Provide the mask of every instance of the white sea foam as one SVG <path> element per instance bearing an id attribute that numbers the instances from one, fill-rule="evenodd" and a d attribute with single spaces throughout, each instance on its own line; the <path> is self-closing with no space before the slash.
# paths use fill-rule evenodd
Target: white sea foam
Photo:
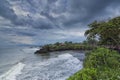
<path id="1" fill-rule="evenodd" d="M 59 55 L 59 56 L 55 58 L 51 58 L 47 60 L 41 62 L 39 61 L 31 62 L 25 66 L 23 71 L 21 75 L 17 77 L 17 80 L 66 80 L 69 76 L 73 74 L 79 70 L 82 69 L 82 62 L 78 60 L 78 59 L 74 57 L 70 54 L 68 53 L 64 53 L 66 54 Z"/>
<path id="2" fill-rule="evenodd" d="M 14 66 L 8 71 L 2 75 L 0 76 L 0 80 L 16 80 L 16 76 L 20 74 L 21 74 L 21 70 L 24 68 L 25 64 L 21 63 L 18 63 L 18 64 Z"/>
<path id="3" fill-rule="evenodd" d="M 24 53 L 33 53 L 38 50 L 40 49 L 38 48 L 23 48 L 25 49 L 20 49 L 20 51 L 22 51 Z"/>

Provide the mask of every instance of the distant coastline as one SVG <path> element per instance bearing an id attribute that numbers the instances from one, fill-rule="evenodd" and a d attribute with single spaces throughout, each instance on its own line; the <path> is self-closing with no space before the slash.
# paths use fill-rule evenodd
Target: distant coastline
<path id="1" fill-rule="evenodd" d="M 77 43 L 67 42 L 68 41 L 61 43 L 58 42 L 54 44 L 48 44 L 43 46 L 38 50 L 34 53 L 37 54 L 42 54 L 56 51 L 60 51 L 73 50 L 91 50 L 96 48 L 98 46 L 92 45 L 88 45 L 84 43 Z"/>

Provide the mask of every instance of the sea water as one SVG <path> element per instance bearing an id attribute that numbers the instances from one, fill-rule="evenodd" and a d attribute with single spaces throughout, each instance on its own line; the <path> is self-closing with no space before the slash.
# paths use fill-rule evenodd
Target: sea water
<path id="1" fill-rule="evenodd" d="M 83 65 L 82 67 L 84 56 L 84 52 L 74 51 L 70 51 L 54 52 L 47 54 L 40 54 L 42 55 L 34 54 L 34 52 L 39 48 L 31 48 L 25 47 L 22 47 L 18 48 L 12 48 L 2 49 L 0 53 L 0 80 L 65 80 L 70 76 L 79 70 L 82 69 Z"/>

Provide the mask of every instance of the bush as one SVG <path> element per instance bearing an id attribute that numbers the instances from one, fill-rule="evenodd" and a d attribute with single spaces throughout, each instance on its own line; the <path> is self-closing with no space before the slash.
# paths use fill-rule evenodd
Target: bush
<path id="1" fill-rule="evenodd" d="M 91 67 L 94 68 L 98 68 L 103 66 L 106 67 L 113 68 L 120 67 L 120 55 L 115 51 L 104 48 L 99 48 L 95 50 L 94 50 L 90 53 L 91 54 L 87 56 L 84 63 L 84 67 L 91 68 Z"/>
<path id="2" fill-rule="evenodd" d="M 82 69 L 81 71 L 76 73 L 75 75 L 70 77 L 68 80 L 96 80 L 97 72 L 95 68 L 90 68 L 92 69 L 88 68 L 85 68 L 87 69 Z"/>
<path id="3" fill-rule="evenodd" d="M 98 49 L 91 51 L 93 52 L 88 53 L 84 62 L 84 69 L 83 69 L 79 71 L 68 79 L 69 80 L 120 80 L 120 71 L 119 73 L 120 67 L 120 54 L 113 50 L 111 50 L 104 48 L 98 48 Z"/>

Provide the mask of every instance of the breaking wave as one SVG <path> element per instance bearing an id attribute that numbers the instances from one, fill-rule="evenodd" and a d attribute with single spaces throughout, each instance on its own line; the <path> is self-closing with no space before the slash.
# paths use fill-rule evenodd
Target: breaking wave
<path id="1" fill-rule="evenodd" d="M 20 73 L 21 75 L 21 70 L 24 68 L 25 64 L 21 63 L 19 63 L 14 66 L 8 71 L 2 75 L 0 76 L 0 80 L 16 80 L 16 78 Z"/>
<path id="2" fill-rule="evenodd" d="M 57 57 L 48 59 L 48 60 L 43 61 L 39 61 L 31 62 L 25 66 L 25 67 L 22 72 L 22 74 L 19 74 L 21 75 L 17 77 L 17 80 L 64 80 L 66 79 L 73 74 L 82 68 L 82 61 L 81 61 L 74 57 L 70 54 L 69 53 L 65 53 L 65 54 L 60 55 Z"/>

